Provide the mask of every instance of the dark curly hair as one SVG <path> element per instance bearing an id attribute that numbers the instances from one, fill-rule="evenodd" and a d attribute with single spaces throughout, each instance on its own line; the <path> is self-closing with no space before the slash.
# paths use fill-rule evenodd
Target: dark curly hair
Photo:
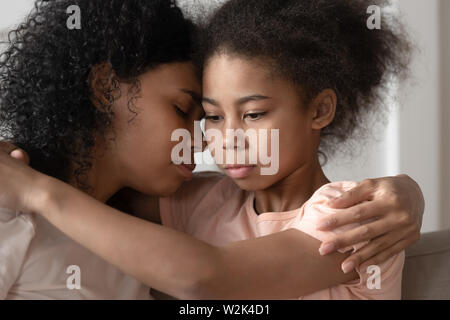
<path id="1" fill-rule="evenodd" d="M 364 128 L 368 114 L 381 112 L 388 83 L 392 75 L 404 78 L 408 75 L 412 47 L 402 25 L 394 15 L 388 14 L 389 1 L 373 0 L 230 0 L 217 10 L 204 24 L 204 30 L 201 44 L 203 53 L 198 62 L 205 64 L 215 53 L 223 53 L 252 58 L 262 59 L 271 67 L 271 71 L 297 85 L 306 104 L 322 90 L 329 88 L 336 92 L 338 99 L 337 111 L 334 121 L 327 127 L 323 129 L 319 154 L 325 157 L 335 152 L 340 144 L 349 138 L 359 129 Z M 370 16 L 367 12 L 370 5 L 378 5 L 382 10 L 382 22 L 381 29 L 370 30 L 367 26 L 367 21 Z"/>
<path id="2" fill-rule="evenodd" d="M 128 107 L 132 113 L 136 113 L 133 107 L 140 90 L 138 76 L 151 69 L 166 63 L 192 61 L 193 41 L 196 30 L 195 24 L 185 17 L 173 0 L 63 0 L 45 1 L 37 0 L 34 5 L 34 9 L 25 21 L 8 35 L 8 47 L 0 57 L 0 126 L 2 136 L 24 149 L 30 154 L 32 168 L 65 181 L 74 178 L 80 187 L 89 187 L 84 184 L 87 173 L 92 166 L 92 150 L 95 144 L 95 134 L 104 134 L 109 127 L 113 118 L 112 105 L 121 94 L 118 84 L 120 80 L 132 84 Z M 112 88 L 104 87 L 104 94 L 107 102 L 100 108 L 93 106 L 89 81 L 90 72 L 95 65 L 110 62 L 116 76 Z M 70 5 L 77 5 L 81 12 L 81 29 L 68 30 L 67 23 L 69 16 L 67 10 Z"/>

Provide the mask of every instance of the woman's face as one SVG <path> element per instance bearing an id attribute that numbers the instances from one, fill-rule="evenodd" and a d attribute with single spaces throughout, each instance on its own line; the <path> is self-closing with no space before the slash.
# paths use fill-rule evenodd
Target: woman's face
<path id="1" fill-rule="evenodd" d="M 129 90 L 129 85 L 121 84 L 122 97 L 116 101 L 114 108 L 114 116 L 113 125 L 115 141 L 110 145 L 115 158 L 115 167 L 122 180 L 122 186 L 128 187 L 143 193 L 164 196 L 170 195 L 178 189 L 182 182 L 191 178 L 194 165 L 174 165 L 171 156 L 172 150 L 179 142 L 171 142 L 172 133 L 177 129 L 186 129 L 190 131 L 193 138 L 194 121 L 202 119 L 203 111 L 200 104 L 201 86 L 194 67 L 191 63 L 170 63 L 150 71 L 139 77 L 141 89 L 138 98 L 134 100 L 134 104 L 129 109 L 129 103 L 131 96 L 126 94 Z M 193 163 L 193 153 L 191 157 Z"/>
<path id="2" fill-rule="evenodd" d="M 222 132 L 224 138 L 222 159 L 218 159 L 218 152 L 209 147 L 216 162 L 222 161 L 223 165 L 219 165 L 242 189 L 254 191 L 267 189 L 306 165 L 316 157 L 320 134 L 319 130 L 313 130 L 313 115 L 303 103 L 297 88 L 289 82 L 273 75 L 257 61 L 224 54 L 217 54 L 210 59 L 206 65 L 203 78 L 203 105 L 206 115 L 205 130 L 216 129 Z M 226 136 L 227 129 L 257 130 L 266 129 L 268 140 L 266 149 L 260 147 L 259 142 L 264 141 L 263 136 L 258 135 L 258 143 L 246 136 L 245 146 L 246 156 L 246 166 L 230 167 L 237 164 L 237 156 L 232 162 L 226 159 L 226 150 L 232 149 L 237 150 L 231 141 L 238 142 Z M 263 163 L 261 156 L 266 156 L 265 152 L 274 161 L 279 158 L 278 171 L 270 175 L 261 175 L 261 169 L 271 166 Z M 256 164 L 252 164 L 248 156 L 251 148 L 257 150 L 258 160 Z M 271 137 L 271 130 L 279 130 L 279 138 Z M 279 149 L 274 148 L 271 155 L 271 148 L 275 143 L 279 143 Z"/>

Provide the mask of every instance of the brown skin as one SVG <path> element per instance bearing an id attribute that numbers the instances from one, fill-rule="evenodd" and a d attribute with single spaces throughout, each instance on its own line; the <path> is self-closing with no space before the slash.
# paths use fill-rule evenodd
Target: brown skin
<path id="1" fill-rule="evenodd" d="M 78 242 L 128 273 L 140 279 L 147 284 L 179 298 L 275 298 L 296 297 L 354 279 L 355 271 L 345 275 L 338 269 L 346 255 L 334 254 L 321 258 L 318 253 L 320 242 L 296 230 L 291 230 L 256 239 L 235 243 L 223 248 L 213 247 L 183 234 L 121 213 L 56 180 L 42 175 L 0 153 L 0 168 L 2 204 L 12 208 L 40 213 L 58 228 Z M 148 126 L 151 117 L 158 117 L 165 127 L 167 119 L 154 115 L 153 111 L 140 121 L 145 122 L 131 135 L 101 150 L 96 156 L 104 161 L 95 163 L 91 179 L 97 187 L 94 194 L 98 198 L 105 198 L 119 187 L 129 186 L 147 194 L 157 193 L 163 195 L 171 191 L 173 180 L 160 176 L 162 180 L 156 180 L 161 170 L 167 170 L 177 178 L 178 169 L 163 155 L 153 157 L 152 151 L 157 150 L 146 147 L 156 135 L 162 134 L 152 147 L 167 151 L 170 160 L 170 151 L 174 144 L 169 142 L 171 131 L 184 126 L 175 120 L 174 127 L 163 132 L 164 128 Z M 153 85 L 159 88 L 154 94 L 145 98 L 147 102 L 160 98 L 161 105 L 145 104 L 138 99 L 139 118 L 142 116 L 142 108 L 157 108 L 162 114 L 170 108 L 180 90 L 172 86 L 172 95 L 165 96 L 160 77 Z M 324 124 L 331 115 L 322 103 L 318 103 L 313 114 L 315 130 Z M 124 112 L 113 126 L 123 134 L 130 129 L 129 113 Z M 274 192 L 268 200 L 274 199 L 275 205 L 290 207 L 297 204 L 284 201 L 275 202 L 279 198 L 283 201 L 284 194 Z M 318 100 L 333 105 L 333 95 L 326 91 Z M 276 254 L 268 258 L 265 253 L 269 247 Z M 197 116 L 193 114 L 185 127 L 189 127 Z M 135 142 L 134 148 L 125 148 L 123 144 Z M 100 174 L 106 168 L 119 171 L 112 174 L 106 170 Z M 166 117 L 175 117 L 180 114 L 166 113 Z M 127 178 L 133 176 L 137 181 L 127 182 Z M 117 161 L 105 160 L 109 157 L 118 157 Z M 149 162 L 158 169 L 146 168 Z M 142 139 L 143 135 L 151 135 L 152 139 Z M 123 110 L 127 110 L 125 102 L 121 102 Z M 105 183 L 109 188 L 98 188 Z M 180 183 L 185 179 L 180 173 Z M 148 176 L 142 175 L 142 168 Z M 299 267 L 305 272 L 299 273 Z M 120 152 L 123 157 L 114 153 Z"/>
<path id="2" fill-rule="evenodd" d="M 279 77 L 275 77 L 257 60 L 221 54 L 211 58 L 205 70 L 203 83 L 204 87 L 204 107 L 207 118 L 206 128 L 219 129 L 225 137 L 226 129 L 280 129 L 280 171 L 274 176 L 263 176 L 259 174 L 261 165 L 257 165 L 245 179 L 235 179 L 236 184 L 247 190 L 255 191 L 255 208 L 257 212 L 287 211 L 300 207 L 320 186 L 329 182 L 319 164 L 317 152 L 320 141 L 320 130 L 329 125 L 335 116 L 337 95 L 331 90 L 323 90 L 309 105 L 305 105 L 301 96 L 302 89 Z M 349 210 L 327 218 L 318 228 L 324 231 L 373 218 L 379 220 L 356 229 L 336 236 L 321 246 L 320 253 L 325 255 L 362 241 L 372 240 L 368 245 L 344 261 L 342 265 L 343 272 L 348 272 L 358 266 L 363 270 L 369 265 L 381 263 L 419 240 L 424 208 L 424 200 L 420 188 L 415 181 L 405 175 L 400 176 L 365 180 L 357 187 L 330 203 L 331 207 Z M 244 99 L 245 103 L 241 103 L 242 98 L 256 96 L 265 98 Z M 399 190 L 411 190 L 410 194 Z M 225 139 L 224 150 L 228 148 Z M 247 151 L 250 142 L 246 142 Z M 410 215 L 414 210 L 417 215 Z"/>
<path id="3" fill-rule="evenodd" d="M 123 94 L 115 102 L 113 108 L 114 115 L 113 122 L 108 134 L 104 137 L 98 137 L 94 153 L 93 169 L 89 174 L 89 183 L 93 188 L 93 195 L 96 199 L 105 202 L 120 189 L 127 187 L 149 195 L 155 195 L 166 196 L 174 193 L 187 178 L 180 172 L 180 168 L 171 161 L 171 150 L 178 142 L 171 142 L 171 133 L 178 128 L 186 128 L 193 134 L 194 130 L 193 121 L 201 119 L 203 111 L 198 103 L 198 98 L 201 94 L 201 87 L 195 72 L 194 66 L 190 63 L 174 63 L 161 66 L 140 76 L 141 92 L 136 102 L 136 112 L 140 115 L 134 118 L 128 107 L 130 85 L 125 82 L 120 82 L 120 89 Z M 95 94 L 103 91 L 95 90 L 103 78 L 110 78 L 107 74 L 113 74 L 113 70 L 106 65 L 97 69 L 91 81 Z M 177 107 L 188 115 L 184 117 Z"/>
<path id="4" fill-rule="evenodd" d="M 329 182 L 322 170 L 318 157 L 318 149 L 320 141 L 320 130 L 332 122 L 336 108 L 336 94 L 331 90 L 324 90 L 308 105 L 304 105 L 299 89 L 286 80 L 274 76 L 257 61 L 221 54 L 212 57 L 205 68 L 203 81 L 204 99 L 204 106 L 206 117 L 206 129 L 219 129 L 225 137 L 227 129 L 268 129 L 278 129 L 280 134 L 279 145 L 279 169 L 276 175 L 260 175 L 262 164 L 258 163 L 247 177 L 233 180 L 243 190 L 255 191 L 256 208 L 258 213 L 288 211 L 298 208 L 311 197 L 316 190 Z M 264 97 L 256 99 L 242 99 L 255 96 Z M 250 142 L 247 138 L 246 149 L 250 149 Z M 224 150 L 230 145 L 224 140 Z M 219 165 L 223 169 L 225 165 Z"/>
<path id="5" fill-rule="evenodd" d="M 125 94 L 114 103 L 113 110 L 115 115 L 110 133 L 104 137 L 97 137 L 97 144 L 94 150 L 93 168 L 88 177 L 93 190 L 91 195 L 100 202 L 60 181 L 44 176 L 9 158 L 12 171 L 7 171 L 8 162 L 2 162 L 2 177 L 11 183 L 2 192 L 3 200 L 8 201 L 7 207 L 39 213 L 72 238 L 106 260 L 151 286 L 179 298 L 278 298 L 295 297 L 357 278 L 356 272 L 344 276 L 338 268 L 345 255 L 333 254 L 325 258 L 319 256 L 317 249 L 320 242 L 297 230 L 293 230 L 268 237 L 231 244 L 222 248 L 214 247 L 181 233 L 121 213 L 101 203 L 126 186 L 146 194 L 168 195 L 174 192 L 186 178 L 170 159 L 171 150 L 178 142 L 170 142 L 171 133 L 178 128 L 189 128 L 193 137 L 193 122 L 201 118 L 202 110 L 194 101 L 200 95 L 198 82 L 192 64 L 170 64 L 148 72 L 139 78 L 142 90 L 141 96 L 136 102 L 138 116 L 130 122 L 130 113 L 127 107 L 128 98 Z M 95 68 L 91 79 L 94 95 L 102 94 L 103 79 L 112 79 L 114 73 L 106 64 Z M 271 257 L 266 257 L 265 250 L 272 247 L 278 253 Z M 125 82 L 120 82 L 121 92 L 128 92 L 130 86 Z M 184 110 L 188 117 L 176 111 L 175 104 Z M 102 101 L 102 95 L 93 97 L 94 102 Z M 21 198 L 20 204 L 16 201 L 13 192 Z M 305 273 L 297 273 L 301 265 Z M 314 276 L 316 272 L 326 276 Z M 306 267 L 305 259 L 311 262 Z M 192 96 L 184 91 L 194 92 Z"/>
<path id="6" fill-rule="evenodd" d="M 407 175 L 400 175 L 395 177 L 388 177 L 380 179 L 368 179 L 363 181 L 355 188 L 343 194 L 341 198 L 333 200 L 328 204 L 335 209 L 348 209 L 340 215 L 334 215 L 323 221 L 322 226 L 318 226 L 319 230 L 332 230 L 341 226 L 374 218 L 378 220 L 349 232 L 340 234 L 321 246 L 321 254 L 325 255 L 334 252 L 339 248 L 344 248 L 352 244 L 362 241 L 371 240 L 369 244 L 351 256 L 343 262 L 343 266 L 347 264 L 346 270 L 351 270 L 357 265 L 363 270 L 372 265 L 378 265 L 420 240 L 420 233 L 425 205 L 423 194 L 418 184 Z M 327 250 L 323 250 L 326 244 L 330 244 Z"/>

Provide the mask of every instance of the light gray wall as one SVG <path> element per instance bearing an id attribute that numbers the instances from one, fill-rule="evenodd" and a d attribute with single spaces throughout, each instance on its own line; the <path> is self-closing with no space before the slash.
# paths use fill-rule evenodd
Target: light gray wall
<path id="1" fill-rule="evenodd" d="M 412 65 L 413 77 L 411 86 L 403 88 L 399 122 L 400 170 L 411 175 L 418 181 L 422 188 L 426 199 L 426 208 L 424 220 L 424 231 L 430 231 L 450 227 L 449 225 L 442 224 L 442 215 L 447 214 L 442 211 L 443 199 L 441 195 L 443 176 L 441 169 L 441 150 L 444 137 L 441 124 L 442 97 L 441 78 L 443 72 L 441 62 L 442 53 L 441 36 L 442 28 L 440 12 L 441 0 L 401 0 L 398 5 L 403 13 L 414 40 L 420 50 L 417 55 Z"/>
<path id="2" fill-rule="evenodd" d="M 441 82 L 442 102 L 441 115 L 442 141 L 441 145 L 442 155 L 441 161 L 442 183 L 441 189 L 442 209 L 442 226 L 445 227 L 450 228 L 450 0 L 441 0 L 440 6 L 441 40 L 442 49 L 441 62 L 442 77 Z"/>

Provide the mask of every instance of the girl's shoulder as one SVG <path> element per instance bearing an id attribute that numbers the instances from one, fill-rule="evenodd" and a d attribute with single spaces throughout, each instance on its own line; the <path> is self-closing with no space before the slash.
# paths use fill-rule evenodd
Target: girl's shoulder
<path id="1" fill-rule="evenodd" d="M 313 201 L 322 200 L 324 198 L 331 199 L 339 197 L 346 192 L 356 187 L 360 183 L 353 181 L 337 181 L 335 182 L 331 182 L 324 185 L 315 191 L 314 195 L 309 199 Z"/>
<path id="2" fill-rule="evenodd" d="M 310 220 L 316 223 L 321 219 L 329 215 L 336 214 L 342 210 L 332 208 L 327 205 L 329 201 L 342 196 L 346 192 L 352 189 L 358 185 L 358 182 L 352 181 L 338 181 L 326 184 L 317 189 L 308 201 L 304 205 L 300 213 L 300 218 L 303 220 Z"/>

